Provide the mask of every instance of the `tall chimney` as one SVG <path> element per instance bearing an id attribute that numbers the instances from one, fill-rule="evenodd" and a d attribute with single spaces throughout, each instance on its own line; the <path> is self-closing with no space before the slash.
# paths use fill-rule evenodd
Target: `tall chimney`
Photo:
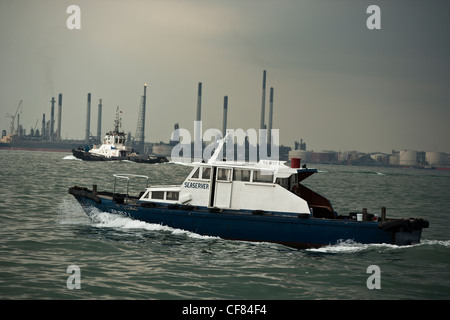
<path id="1" fill-rule="evenodd" d="M 227 122 L 227 112 L 228 100 L 228 96 L 224 96 L 224 100 L 223 115 L 223 128 L 222 132 L 223 138 L 226 134 Z"/>
<path id="2" fill-rule="evenodd" d="M 202 84 L 200 81 L 198 84 L 198 93 L 197 110 L 197 115 L 196 119 L 197 121 L 201 121 L 201 108 L 202 90 Z"/>
<path id="3" fill-rule="evenodd" d="M 141 119 L 142 125 L 142 148 L 144 148 L 145 132 L 145 125 L 146 107 L 146 95 L 147 85 L 145 82 L 144 87 L 144 92 L 142 104 L 142 121 Z"/>
<path id="4" fill-rule="evenodd" d="M 261 116 L 260 129 L 265 129 L 265 106 L 266 88 L 266 70 L 264 70 L 263 72 L 263 76 L 262 93 L 262 97 L 261 112 Z"/>
<path id="5" fill-rule="evenodd" d="M 271 87 L 270 90 L 270 96 L 269 100 L 270 102 L 269 111 L 269 115 L 268 132 L 267 131 L 268 138 L 268 146 L 271 146 L 271 141 L 272 137 L 271 132 L 272 128 L 273 112 L 273 87 Z"/>
<path id="6" fill-rule="evenodd" d="M 58 97 L 58 125 L 57 136 L 57 140 L 58 142 L 61 141 L 61 127 L 62 109 L 62 94 L 60 93 Z"/>
<path id="7" fill-rule="evenodd" d="M 102 113 L 102 99 L 99 99 L 98 110 L 97 128 L 97 140 L 102 141 L 101 136 L 101 131 Z"/>
<path id="8" fill-rule="evenodd" d="M 86 128 L 85 141 L 88 145 L 89 144 L 90 128 L 90 118 L 91 100 L 91 93 L 88 93 L 87 98 L 87 107 L 86 124 Z"/>
<path id="9" fill-rule="evenodd" d="M 202 152 L 203 148 L 202 139 L 202 135 L 201 114 L 201 110 L 202 88 L 202 84 L 200 81 L 198 84 L 198 92 L 197 111 L 196 120 L 194 123 L 194 160 L 197 161 L 201 161 L 199 160 L 203 158 Z"/>
<path id="10" fill-rule="evenodd" d="M 51 104 L 51 112 L 50 129 L 50 141 L 54 142 L 54 109 L 55 99 L 56 98 L 52 97 Z"/>
<path id="11" fill-rule="evenodd" d="M 45 137 L 45 112 L 43 115 L 42 121 L 41 136 L 41 140 L 46 140 Z"/>
<path id="12" fill-rule="evenodd" d="M 141 102 L 138 117 L 138 121 L 136 133 L 136 148 L 139 153 L 145 153 L 144 147 L 145 145 L 145 124 L 146 102 L 146 94 L 147 84 L 145 84 L 144 87 L 144 94 L 141 98 Z"/>

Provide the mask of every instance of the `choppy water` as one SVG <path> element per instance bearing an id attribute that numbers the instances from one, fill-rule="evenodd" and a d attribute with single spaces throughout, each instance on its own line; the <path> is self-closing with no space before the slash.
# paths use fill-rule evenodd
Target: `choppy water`
<path id="1" fill-rule="evenodd" d="M 83 162 L 63 153 L 0 150 L 0 299 L 250 299 L 254 300 L 339 299 L 450 299 L 450 172 L 430 170 L 317 165 L 319 172 L 306 180 L 305 184 L 331 199 L 336 211 L 345 213 L 366 208 L 372 213 L 380 212 L 381 205 L 387 207 L 387 215 L 399 217 L 417 216 L 430 220 L 430 228 L 424 230 L 421 244 L 408 247 L 388 245 L 365 245 L 349 242 L 318 249 L 298 250 L 275 244 L 229 241 L 214 237 L 206 237 L 184 231 L 137 221 L 98 211 L 93 221 L 89 219 L 67 190 L 72 185 L 90 186 L 95 183 L 100 190 L 113 189 L 112 173 L 129 173 L 149 175 L 151 184 L 180 184 L 191 168 L 175 164 L 148 165 L 125 162 L 98 163 Z M 381 289 L 368 289 L 366 282 L 371 274 L 366 271 L 370 265 L 377 265 L 381 272 L 380 281 Z M 81 289 L 69 289 L 67 268 L 73 264 L 80 268 Z"/>

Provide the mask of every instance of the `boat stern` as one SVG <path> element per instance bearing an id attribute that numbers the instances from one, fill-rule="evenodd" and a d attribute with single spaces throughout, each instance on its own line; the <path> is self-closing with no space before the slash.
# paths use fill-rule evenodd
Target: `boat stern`
<path id="1" fill-rule="evenodd" d="M 422 234 L 422 230 L 429 227 L 429 222 L 421 218 L 411 218 L 407 219 L 395 219 L 379 222 L 379 228 L 383 230 L 392 234 L 393 239 L 392 243 L 396 245 L 407 245 L 416 244 L 420 243 L 421 236 Z"/>

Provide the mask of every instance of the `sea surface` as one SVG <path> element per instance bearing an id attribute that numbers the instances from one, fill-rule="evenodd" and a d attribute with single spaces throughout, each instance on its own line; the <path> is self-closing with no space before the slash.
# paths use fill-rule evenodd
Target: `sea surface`
<path id="1" fill-rule="evenodd" d="M 370 213 L 380 213 L 382 205 L 387 208 L 387 215 L 393 217 L 421 217 L 430 221 L 430 228 L 424 229 L 421 244 L 404 247 L 383 244 L 369 245 L 347 242 L 331 245 L 318 249 L 295 249 L 276 244 L 233 241 L 204 236 L 155 224 L 150 224 L 99 211 L 91 221 L 67 190 L 74 185 L 90 187 L 96 183 L 99 190 L 113 190 L 113 173 L 129 173 L 149 176 L 150 184 L 181 184 L 191 168 L 185 165 L 171 163 L 151 165 L 128 162 L 85 162 L 76 159 L 68 153 L 0 150 L 0 299 L 74 299 L 229 300 L 290 300 L 353 299 L 373 300 L 380 299 L 450 299 L 450 171 L 355 166 L 315 165 L 319 172 L 304 181 L 305 185 L 328 197 L 337 212 L 342 214 L 367 208 Z M 372 272 L 370 266 L 379 267 L 378 278 L 374 280 Z M 379 288 L 369 289 L 368 283 L 379 283 Z M 76 282 L 80 285 L 79 289 L 72 287 Z M 140 186 L 132 185 L 137 192 Z"/>

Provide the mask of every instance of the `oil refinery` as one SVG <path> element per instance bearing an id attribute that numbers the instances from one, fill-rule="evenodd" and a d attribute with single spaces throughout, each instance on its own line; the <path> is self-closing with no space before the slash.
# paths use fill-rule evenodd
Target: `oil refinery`
<path id="1" fill-rule="evenodd" d="M 22 105 L 22 99 L 18 104 L 15 115 L 8 114 L 5 116 L 11 118 L 9 134 L 6 129 L 1 130 L 0 149 L 21 150 L 55 151 L 68 152 L 75 148 L 101 143 L 102 135 L 102 99 L 98 99 L 97 116 L 97 127 L 96 135 L 91 134 L 91 111 L 92 97 L 91 93 L 87 93 L 85 136 L 83 140 L 62 139 L 61 130 L 63 111 L 63 94 L 59 93 L 58 97 L 57 111 L 55 97 L 50 97 L 50 119 L 43 113 L 41 121 L 37 120 L 34 127 L 27 133 L 20 121 L 20 117 Z M 377 152 L 371 153 L 363 153 L 356 151 L 315 151 L 306 149 L 306 143 L 301 140 L 293 148 L 281 145 L 279 147 L 279 160 L 288 161 L 292 158 L 300 158 L 303 164 L 331 164 L 406 167 L 450 170 L 450 155 L 436 151 L 394 150 L 389 154 Z M 147 91 L 147 84 L 145 84 L 137 112 L 137 124 L 134 136 L 128 131 L 127 144 L 135 150 L 142 154 L 149 154 L 159 156 L 170 157 L 173 148 L 178 142 L 175 136 L 174 141 L 154 143 L 144 136 L 145 126 Z M 270 86 L 269 95 L 269 111 L 267 115 L 268 122 L 266 125 L 266 70 L 263 71 L 260 129 L 266 129 L 271 132 L 273 122 L 274 102 L 274 88 Z M 198 82 L 198 92 L 195 121 L 201 121 L 202 101 L 202 83 Z M 227 131 L 228 96 L 224 96 L 223 102 L 222 133 Z M 202 136 L 202 132 L 194 132 L 193 138 L 195 139 Z M 179 127 L 178 123 L 174 123 L 174 133 Z M 268 145 L 270 145 L 271 134 L 268 134 Z"/>

